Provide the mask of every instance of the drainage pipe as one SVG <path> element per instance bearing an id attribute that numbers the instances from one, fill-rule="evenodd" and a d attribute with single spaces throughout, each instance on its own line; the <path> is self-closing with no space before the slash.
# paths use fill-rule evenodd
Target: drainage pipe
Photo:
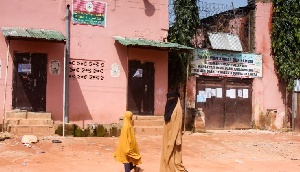
<path id="1" fill-rule="evenodd" d="M 4 124 L 6 116 L 6 100 L 7 84 L 8 68 L 9 57 L 10 41 L 11 40 L 8 40 L 7 49 L 7 54 L 6 63 L 5 78 L 4 94 L 3 107 L 3 119 L 2 128 L 2 132 L 4 132 Z"/>
<path id="2" fill-rule="evenodd" d="M 63 99 L 63 137 L 65 133 L 65 123 L 68 123 L 69 121 L 69 61 L 70 51 L 69 53 L 70 47 L 70 18 L 69 13 L 70 15 L 70 11 L 69 9 L 70 5 L 68 3 L 66 10 L 66 42 L 64 56 L 64 74 Z"/>

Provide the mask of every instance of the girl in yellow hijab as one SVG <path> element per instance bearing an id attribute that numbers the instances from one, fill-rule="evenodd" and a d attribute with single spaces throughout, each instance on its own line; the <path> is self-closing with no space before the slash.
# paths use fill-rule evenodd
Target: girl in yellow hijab
<path id="1" fill-rule="evenodd" d="M 116 161 L 123 163 L 124 165 L 125 172 L 130 172 L 133 168 L 135 172 L 139 172 L 140 168 L 136 166 L 141 163 L 141 155 L 140 155 L 138 147 L 134 133 L 132 125 L 132 116 L 133 116 L 132 112 L 128 111 L 126 111 L 124 115 L 123 124 L 121 131 L 121 135 L 120 135 L 118 144 L 117 149 L 114 153 L 114 157 Z"/>

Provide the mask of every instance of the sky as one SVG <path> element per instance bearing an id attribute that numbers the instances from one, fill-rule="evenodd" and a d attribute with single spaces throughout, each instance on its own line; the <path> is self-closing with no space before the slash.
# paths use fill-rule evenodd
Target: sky
<path id="1" fill-rule="evenodd" d="M 199 6 L 200 10 L 204 10 L 202 11 L 203 12 L 199 11 L 199 17 L 201 18 L 205 18 L 211 15 L 215 15 L 214 14 L 229 10 L 230 9 L 231 11 L 232 7 L 232 2 L 234 6 L 234 8 L 237 8 L 247 6 L 248 2 L 248 0 L 197 0 L 205 3 L 209 3 L 205 5 L 204 9 L 200 7 Z M 169 16 L 170 23 L 172 23 L 174 18 L 174 14 L 172 9 L 171 12 Z M 219 4 L 222 6 L 214 5 L 208 5 L 212 3 Z M 174 2 L 174 0 L 169 0 L 169 2 Z M 214 8 L 217 8 L 217 10 L 214 10 Z M 225 10 L 222 8 L 225 7 Z M 208 8 L 208 12 L 207 10 Z M 218 8 L 219 7 L 221 8 Z"/>
<path id="2" fill-rule="evenodd" d="M 247 0 L 200 0 L 203 2 L 214 3 L 223 4 L 230 5 L 231 7 L 232 3 L 233 1 L 234 8 L 243 7 L 243 6 L 247 6 Z"/>

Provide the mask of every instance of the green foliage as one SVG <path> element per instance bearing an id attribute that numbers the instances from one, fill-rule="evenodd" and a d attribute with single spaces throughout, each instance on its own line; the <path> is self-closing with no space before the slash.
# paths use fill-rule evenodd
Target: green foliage
<path id="1" fill-rule="evenodd" d="M 300 15 L 299 11 L 300 9 L 300 5 L 299 0 L 273 0 L 274 6 L 272 36 L 271 44 L 272 48 L 272 52 L 274 56 L 274 59 L 277 72 L 281 78 L 285 80 L 288 84 L 288 90 L 291 90 L 293 87 L 293 82 L 295 78 L 300 78 L 300 21 Z"/>
<path id="2" fill-rule="evenodd" d="M 188 46 L 193 47 L 192 40 L 193 39 L 197 29 L 200 25 L 199 13 L 198 11 L 197 0 L 174 0 L 173 8 L 175 15 L 175 20 L 172 26 L 169 28 L 168 39 L 171 42 L 177 43 Z M 186 78 L 186 69 L 188 62 L 191 67 L 190 62 L 194 59 L 191 53 L 170 52 L 169 55 L 169 88 L 173 89 L 179 88 L 180 86 L 185 84 Z"/>
<path id="3" fill-rule="evenodd" d="M 95 130 L 95 136 L 99 137 L 103 137 L 107 136 L 107 131 L 106 127 L 105 129 L 103 125 L 98 125 L 96 129 Z"/>
<path id="4" fill-rule="evenodd" d="M 65 136 L 74 136 L 75 132 L 75 130 L 79 127 L 75 124 L 65 124 Z M 55 131 L 55 134 L 57 134 L 61 136 L 63 135 L 63 126 L 61 125 L 59 125 Z"/>
<path id="5" fill-rule="evenodd" d="M 112 127 L 110 130 L 110 135 L 116 137 L 120 136 L 121 130 L 116 127 Z"/>

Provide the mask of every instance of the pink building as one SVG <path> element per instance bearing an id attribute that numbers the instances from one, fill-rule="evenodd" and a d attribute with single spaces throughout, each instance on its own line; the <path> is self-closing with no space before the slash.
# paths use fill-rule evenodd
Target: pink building
<path id="1" fill-rule="evenodd" d="M 12 0 L 0 2 L 0 25 L 2 33 L 0 35 L 0 92 L 1 102 L 5 105 L 0 114 L 0 118 L 5 118 L 4 112 L 20 109 L 37 112 L 50 112 L 53 120 L 60 124 L 64 115 L 67 122 L 78 124 L 81 128 L 90 123 L 106 124 L 118 122 L 125 110 L 130 110 L 139 115 L 163 115 L 168 83 L 168 49 L 190 49 L 187 47 L 163 42 L 167 35 L 168 27 L 168 2 L 157 0 L 129 1 L 121 1 L 105 0 L 101 1 L 83 0 L 64 0 L 60 1 L 38 0 Z M 69 23 L 66 16 L 70 15 Z M 65 59 L 68 63 L 64 63 Z"/>

